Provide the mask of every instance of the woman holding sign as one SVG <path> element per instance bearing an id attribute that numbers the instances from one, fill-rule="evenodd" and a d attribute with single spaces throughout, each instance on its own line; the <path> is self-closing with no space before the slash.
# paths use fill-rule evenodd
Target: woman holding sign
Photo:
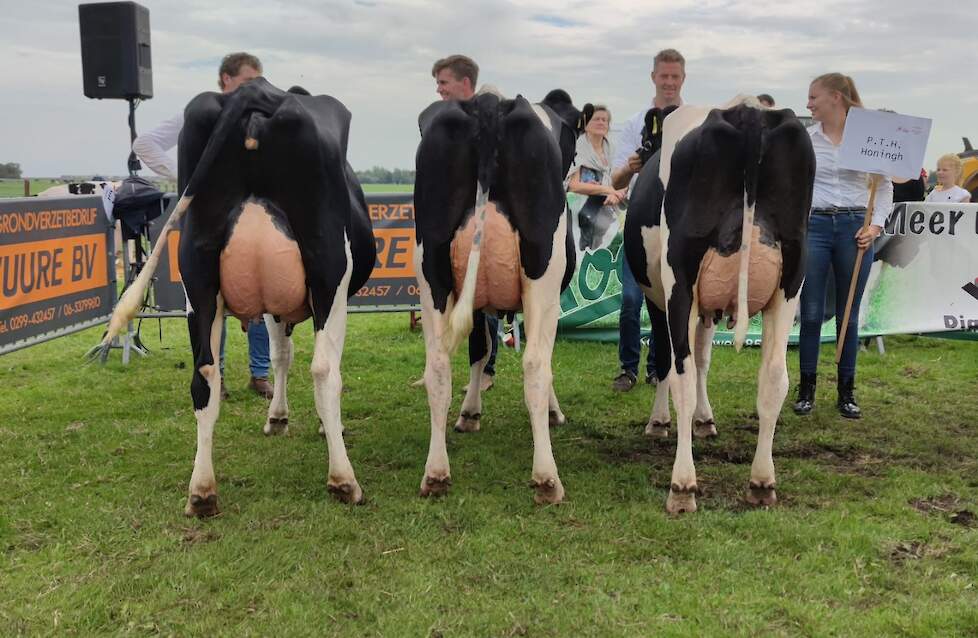
<path id="1" fill-rule="evenodd" d="M 801 378 L 797 400 L 793 407 L 796 414 L 808 415 L 814 407 L 817 367 L 828 276 L 831 266 L 836 290 L 835 310 L 837 335 L 840 331 L 857 252 L 861 248 L 867 251 L 862 261 L 838 369 L 838 410 L 843 417 L 860 419 L 861 411 L 854 398 L 854 386 L 858 340 L 857 328 L 859 304 L 873 259 L 873 242 L 880 233 L 892 207 L 892 185 L 889 179 L 880 180 L 873 207 L 871 224 L 863 228 L 868 199 L 867 174 L 840 168 L 839 155 L 847 115 L 851 106 L 863 106 L 851 77 L 838 73 L 829 73 L 816 78 L 810 85 L 807 107 L 816 123 L 808 129 L 816 157 L 816 167 L 811 214 L 808 221 L 806 274 L 800 301 L 801 322 L 799 344 Z"/>

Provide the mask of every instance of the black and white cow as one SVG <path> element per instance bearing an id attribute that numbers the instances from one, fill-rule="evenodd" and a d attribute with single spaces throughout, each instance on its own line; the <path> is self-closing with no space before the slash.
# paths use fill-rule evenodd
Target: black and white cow
<path id="1" fill-rule="evenodd" d="M 182 195 L 161 237 L 186 213 L 179 249 L 179 266 L 188 300 L 188 321 L 194 358 L 191 392 L 198 427 L 197 450 L 186 509 L 188 515 L 208 516 L 217 513 L 217 488 L 212 461 L 213 429 L 219 413 L 221 378 L 216 360 L 225 310 L 245 321 L 266 315 L 275 370 L 275 390 L 265 427 L 266 434 L 282 432 L 287 428 L 286 377 L 292 358 L 291 327 L 311 316 L 314 324 L 313 373 L 315 402 L 329 448 L 328 490 L 344 502 L 360 502 L 363 497 L 344 446 L 340 416 L 340 363 L 345 338 L 347 298 L 365 283 L 373 269 L 376 250 L 363 193 L 346 158 L 350 113 L 339 101 L 326 95 L 312 96 L 297 87 L 285 93 L 260 77 L 230 94 L 202 93 L 187 105 L 179 146 L 179 171 Z M 159 242 L 136 282 L 127 291 L 116 308 L 103 344 L 108 344 L 139 308 L 164 243 Z"/>
<path id="2" fill-rule="evenodd" d="M 420 492 L 422 496 L 446 494 L 451 480 L 446 444 L 446 423 L 451 400 L 450 354 L 471 331 L 473 347 L 470 351 L 470 382 L 456 430 L 477 431 L 482 412 L 478 381 L 488 357 L 488 335 L 484 321 L 473 330 L 472 309 L 483 309 L 489 312 L 524 310 L 527 343 L 523 358 L 525 398 L 530 417 L 534 444 L 532 479 L 537 503 L 560 503 L 564 493 L 551 449 L 548 426 L 565 422 L 552 387 L 551 360 L 559 311 L 559 297 L 573 273 L 575 255 L 567 218 L 563 178 L 572 160 L 578 114 L 566 93 L 558 90 L 550 93 L 541 105 L 533 105 L 523 98 L 509 99 L 484 91 L 467 101 L 436 102 L 423 112 L 419 119 L 422 135 L 416 158 L 415 210 L 418 247 L 415 253 L 415 267 L 420 287 L 426 350 L 425 382 L 431 415 L 431 441 Z"/>
<path id="3" fill-rule="evenodd" d="M 735 347 L 742 347 L 750 315 L 763 312 L 762 360 L 758 377 L 759 435 L 746 499 L 757 506 L 776 503 L 775 477 L 772 453 L 774 427 L 789 386 L 784 356 L 804 274 L 806 225 L 811 203 L 815 161 L 808 133 L 791 110 L 767 110 L 751 98 L 738 98 L 721 109 L 683 106 L 666 118 L 661 152 L 643 167 L 631 199 L 625 230 L 626 254 L 640 284 L 667 320 L 672 356 L 670 383 L 659 390 L 647 432 L 668 435 L 668 390 L 672 391 L 678 422 L 678 444 L 666 509 L 672 513 L 695 511 L 697 486 L 692 454 L 693 418 L 701 436 L 715 434 L 712 411 L 706 396 L 706 379 L 715 324 L 724 313 L 735 319 Z"/>

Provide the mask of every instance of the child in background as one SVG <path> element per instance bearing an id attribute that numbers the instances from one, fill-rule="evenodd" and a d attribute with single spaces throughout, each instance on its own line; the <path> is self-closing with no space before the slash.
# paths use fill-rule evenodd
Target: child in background
<path id="1" fill-rule="evenodd" d="M 926 198 L 926 202 L 957 203 L 965 203 L 970 202 L 970 193 L 958 184 L 962 173 L 962 160 L 955 154 L 947 154 L 940 157 L 937 162 L 937 185 Z"/>

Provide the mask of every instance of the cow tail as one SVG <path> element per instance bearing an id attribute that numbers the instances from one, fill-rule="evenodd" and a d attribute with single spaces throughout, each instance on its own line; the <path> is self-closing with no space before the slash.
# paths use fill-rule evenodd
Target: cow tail
<path id="1" fill-rule="evenodd" d="M 449 353 L 454 353 L 461 341 L 467 337 L 473 328 L 473 306 L 484 230 L 486 207 L 488 200 L 488 192 L 484 192 L 480 184 L 478 184 L 475 208 L 475 227 L 472 246 L 469 256 L 461 292 L 452 309 L 447 327 L 442 339 L 443 345 Z"/>
<path id="2" fill-rule="evenodd" d="M 745 123 L 744 203 L 738 284 L 737 309 L 735 323 L 734 346 L 738 353 L 745 342 L 749 323 L 748 289 L 750 257 L 752 241 L 757 190 L 758 169 L 762 154 L 762 132 L 761 111 L 752 108 L 747 110 L 747 117 L 749 121 Z"/>
<path id="3" fill-rule="evenodd" d="M 137 314 L 140 309 L 166 243 L 165 239 L 168 233 L 177 223 L 181 219 L 191 203 L 193 196 L 184 195 L 179 200 L 173 212 L 162 229 L 157 242 L 138 276 L 125 291 L 117 304 L 109 321 L 109 325 L 102 342 L 102 346 L 108 345 L 114 338 L 120 334 L 128 322 Z"/>

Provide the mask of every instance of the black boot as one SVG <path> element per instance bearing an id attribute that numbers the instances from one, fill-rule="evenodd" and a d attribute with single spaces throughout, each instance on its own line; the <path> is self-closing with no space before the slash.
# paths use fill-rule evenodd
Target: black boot
<path id="1" fill-rule="evenodd" d="M 814 406 L 816 382 L 816 374 L 810 374 L 802 373 L 798 389 L 798 397 L 793 406 L 794 412 L 798 415 L 806 415 L 810 414 Z"/>
<path id="2" fill-rule="evenodd" d="M 838 381 L 838 399 L 837 406 L 840 413 L 844 418 L 857 419 L 861 418 L 861 411 L 855 400 L 853 392 L 854 388 L 854 377 L 840 377 Z"/>

